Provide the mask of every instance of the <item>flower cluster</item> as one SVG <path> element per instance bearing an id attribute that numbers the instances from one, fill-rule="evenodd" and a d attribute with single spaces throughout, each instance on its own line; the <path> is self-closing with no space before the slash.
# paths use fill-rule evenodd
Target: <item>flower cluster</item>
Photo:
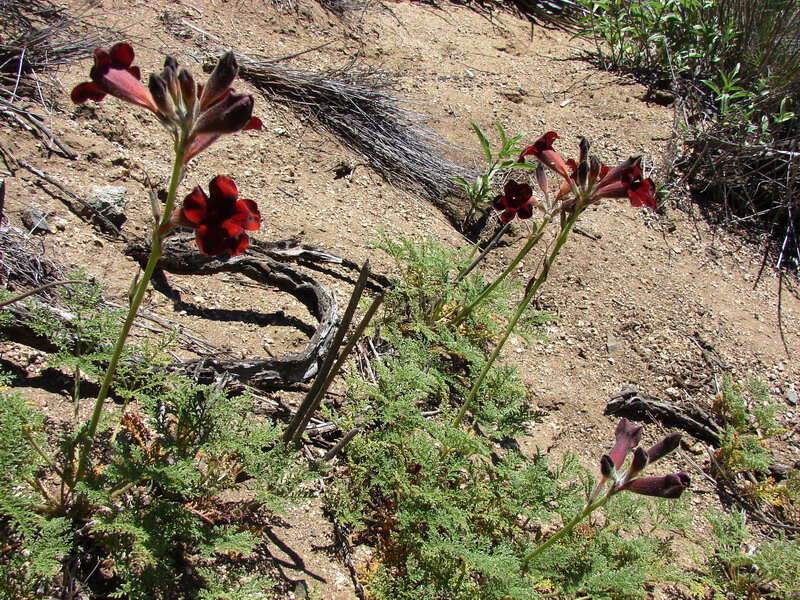
<path id="1" fill-rule="evenodd" d="M 218 139 L 221 135 L 249 129 L 261 129 L 262 121 L 252 116 L 254 102 L 252 95 L 238 94 L 230 87 L 238 72 L 238 66 L 232 52 L 226 53 L 219 61 L 205 85 L 196 84 L 190 72 L 184 68 L 180 68 L 176 59 L 168 55 L 162 74 L 151 74 L 147 89 L 142 83 L 140 69 L 132 64 L 135 56 L 132 47 L 125 43 L 117 43 L 108 50 L 95 49 L 95 63 L 90 72 L 90 81 L 79 84 L 72 90 L 71 97 L 76 104 L 91 100 L 99 102 L 109 95 L 150 110 L 184 145 L 183 160 L 184 164 Z"/>
<path id="2" fill-rule="evenodd" d="M 532 198 L 533 193 L 530 185 L 509 180 L 504 187 L 504 193 L 495 197 L 493 203 L 493 207 L 500 212 L 500 218 L 503 223 L 507 223 L 517 216 L 521 219 L 529 219 L 532 215 L 535 202 Z"/>
<path id="3" fill-rule="evenodd" d="M 78 84 L 71 92 L 72 102 L 101 101 L 108 95 L 149 110 L 171 133 L 175 141 L 176 159 L 179 166 L 177 181 L 181 180 L 186 163 L 224 135 L 250 129 L 262 129 L 261 120 L 252 116 L 254 101 L 251 95 L 237 94 L 231 86 L 238 72 L 238 66 L 234 55 L 231 51 L 221 57 L 205 85 L 197 84 L 189 71 L 179 66 L 175 58 L 167 56 L 161 74 L 151 74 L 147 88 L 142 84 L 140 68 L 133 65 L 134 51 L 128 43 L 117 43 L 108 50 L 96 49 L 94 55 L 94 65 L 90 71 L 90 81 Z M 165 235 L 174 225 L 195 228 L 198 247 L 202 253 L 212 255 L 227 253 L 234 256 L 242 253 L 250 243 L 245 231 L 259 229 L 260 215 L 256 204 L 249 200 L 239 200 L 237 187 L 229 177 L 217 176 L 211 181 L 209 197 L 199 186 L 186 197 L 182 207 L 172 212 L 174 193 L 168 201 L 169 220 L 159 224 L 159 235 Z"/>
<path id="4" fill-rule="evenodd" d="M 603 198 L 621 198 L 628 197 L 633 206 L 645 206 L 653 210 L 657 208 L 655 196 L 655 186 L 651 178 L 643 178 L 640 157 L 632 157 L 612 169 L 605 165 L 595 156 L 589 156 L 589 143 L 586 139 L 581 139 L 579 160 L 570 159 L 566 161 L 553 148 L 553 142 L 560 137 L 554 132 L 547 132 L 533 144 L 525 148 L 518 157 L 518 162 L 525 162 L 526 156 L 534 156 L 540 163 L 565 179 L 556 196 L 556 201 L 562 201 L 561 208 L 567 210 L 582 208 Z M 540 187 L 546 195 L 546 187 L 541 170 L 537 173 Z M 563 201 L 570 193 L 575 197 L 571 199 Z"/>
<path id="5" fill-rule="evenodd" d="M 245 231 L 259 229 L 260 213 L 255 202 L 239 198 L 237 188 L 232 179 L 218 174 L 209 184 L 209 195 L 199 185 L 185 198 L 182 206 L 175 209 L 170 219 L 170 225 L 192 228 L 196 233 L 196 241 L 201 253 L 209 255 L 218 255 L 226 252 L 232 256 L 242 254 L 249 245 L 249 239 Z"/>
<path id="6" fill-rule="evenodd" d="M 600 463 L 602 477 L 594 493 L 599 493 L 607 482 L 611 484 L 610 494 L 625 490 L 645 495 L 666 498 L 677 498 L 690 486 L 689 474 L 683 471 L 658 477 L 639 477 L 646 467 L 673 451 L 679 446 L 681 435 L 677 433 L 669 434 L 653 446 L 646 450 L 638 446 L 641 439 L 642 427 L 634 425 L 624 418 L 618 424 L 615 431 L 615 444 L 609 453 L 602 456 Z M 622 469 L 626 459 L 632 451 L 633 456 L 627 469 Z"/>

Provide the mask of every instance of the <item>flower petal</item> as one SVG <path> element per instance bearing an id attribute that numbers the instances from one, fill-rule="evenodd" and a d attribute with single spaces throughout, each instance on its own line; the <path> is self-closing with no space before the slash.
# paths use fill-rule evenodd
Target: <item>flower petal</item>
<path id="1" fill-rule="evenodd" d="M 222 134 L 201 134 L 193 136 L 184 155 L 183 162 L 185 164 L 194 157 L 214 143 Z"/>
<path id="2" fill-rule="evenodd" d="M 119 69 L 111 68 L 97 80 L 95 78 L 96 83 L 109 94 L 120 99 L 147 109 L 157 114 L 158 109 L 150 92 L 139 80 L 126 69 Z"/>
<path id="3" fill-rule="evenodd" d="M 532 217 L 533 213 L 533 206 L 530 201 L 521 205 L 517 210 L 517 216 L 521 219 L 528 219 Z"/>
<path id="4" fill-rule="evenodd" d="M 649 178 L 643 180 L 641 179 L 632 181 L 628 188 L 627 192 L 631 205 L 636 207 L 645 206 L 653 210 L 657 210 L 657 204 L 655 196 L 655 183 Z"/>
<path id="5" fill-rule="evenodd" d="M 99 85 L 92 81 L 93 82 L 84 82 L 74 87 L 71 93 L 71 99 L 73 103 L 80 104 L 90 100 L 97 102 L 102 101 L 107 94 Z"/>
<path id="6" fill-rule="evenodd" d="M 623 417 L 618 424 L 615 431 L 615 444 L 609 454 L 614 464 L 617 469 L 621 468 L 629 452 L 638 445 L 641 438 L 642 426 L 635 426 Z"/>
<path id="7" fill-rule="evenodd" d="M 229 244 L 227 232 L 223 229 L 217 226 L 201 225 L 196 231 L 196 241 L 198 248 L 202 254 L 212 256 L 220 255 L 228 251 Z"/>
<path id="8" fill-rule="evenodd" d="M 184 198 L 181 216 L 180 224 L 188 223 L 186 226 L 198 227 L 204 220 L 208 213 L 208 199 L 202 187 L 198 186 L 193 189 L 191 193 Z"/>
<path id="9" fill-rule="evenodd" d="M 218 175 L 209 182 L 209 191 L 211 198 L 213 204 L 223 205 L 233 207 L 238 198 L 238 190 L 234 181 L 229 177 L 222 175 Z"/>
<path id="10" fill-rule="evenodd" d="M 126 69 L 131 66 L 135 56 L 132 46 L 126 43 L 116 43 L 109 50 L 109 55 L 112 68 L 119 69 Z"/>
<path id="11" fill-rule="evenodd" d="M 263 126 L 262 122 L 259 118 L 255 117 L 251 117 L 242 129 L 242 131 L 249 130 L 261 130 Z"/>

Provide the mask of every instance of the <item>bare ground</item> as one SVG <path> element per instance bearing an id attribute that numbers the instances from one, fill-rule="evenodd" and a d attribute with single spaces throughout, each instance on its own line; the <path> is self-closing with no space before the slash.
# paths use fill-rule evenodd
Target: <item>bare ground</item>
<path id="1" fill-rule="evenodd" d="M 626 383 L 656 397 L 707 400 L 715 391 L 715 377 L 726 370 L 741 378 L 752 374 L 767 380 L 775 399 L 787 403 L 780 419 L 790 427 L 797 423 L 800 410 L 786 400 L 800 390 L 800 369 L 793 358 L 800 349 L 800 300 L 785 291 L 782 300 L 783 341 L 778 326 L 778 278 L 768 267 L 757 280 L 761 258 L 758 249 L 707 227 L 677 190 L 672 190 L 664 217 L 648 213 L 610 201 L 588 212 L 580 224 L 585 234 L 573 235 L 538 303 L 560 317 L 548 329 L 548 340 L 529 344 L 514 338 L 504 353 L 505 360 L 518 364 L 535 407 L 547 413 L 523 444 L 560 454 L 574 451 L 590 466 L 608 446 L 616 418 L 603 415 L 607 399 Z M 529 132 L 531 140 L 549 129 L 559 133 L 558 147 L 565 156 L 576 155 L 578 136 L 586 136 L 606 164 L 640 153 L 658 181 L 669 181 L 672 109 L 644 102 L 645 88 L 596 69 L 581 58 L 586 43 L 503 14 L 488 17 L 450 4 L 439 9 L 405 2 L 373 5 L 342 22 L 313 4 L 301 4 L 297 13 L 280 14 L 270 2 L 208 0 L 139 2 L 120 10 L 118 3 L 101 0 L 92 11 L 93 19 L 124 31 L 145 74 L 158 68 L 166 52 L 199 73 L 204 56 L 229 45 L 245 53 L 282 57 L 327 43 L 291 63 L 312 70 L 341 66 L 356 56 L 362 64 L 398 73 L 398 90 L 417 110 L 430 116 L 432 127 L 453 145 L 448 157 L 465 166 L 480 166 L 481 154 L 469 127 L 470 120 L 487 130 L 497 120 L 510 132 Z M 220 173 L 235 177 L 242 195 L 259 203 L 265 225 L 254 237 L 265 241 L 299 237 L 359 262 L 369 257 L 375 270 L 391 274 L 391 262 L 371 245 L 380 230 L 417 239 L 429 235 L 453 247 L 465 242 L 436 207 L 413 193 L 390 185 L 311 120 L 259 97 L 255 113 L 265 122 L 264 130 L 225 138 L 197 159 L 184 184 L 186 191 Z M 4 126 L 0 133 L 2 147 L 83 195 L 95 185 L 124 185 L 128 191 L 126 237 L 144 236 L 150 209 L 144 179 L 166 182 L 170 148 L 167 137 L 149 116 L 113 100 L 77 108 L 67 101 L 70 88 L 87 77 L 89 61 L 73 65 L 42 86 L 52 103 L 48 120 L 54 132 L 81 156 L 73 161 L 51 155 L 31 136 Z M 37 177 L 23 169 L 4 174 L 7 186 L 6 215 L 19 227 L 21 211 L 33 205 L 50 214 L 59 230 L 40 238 L 46 255 L 72 266 L 85 268 L 102 282 L 110 299 L 122 304 L 135 266 L 124 254 L 124 244 L 101 235 L 37 185 Z M 274 544 L 288 577 L 305 581 L 327 599 L 354 598 L 349 573 L 330 551 L 331 532 L 315 501 L 292 510 L 276 534 L 292 552 Z M 265 325 L 206 320 L 191 314 L 176 314 L 169 299 L 153 292 L 145 306 L 240 356 L 297 350 L 308 337 L 287 318 Z M 228 278 L 175 277 L 171 281 L 187 301 L 206 308 L 239 308 L 286 314 L 308 324 L 312 319 L 299 303 L 278 294 L 237 287 Z M 717 501 L 701 471 L 705 458 L 699 445 L 672 459 L 678 464 L 692 463 L 694 501 L 700 507 Z M 2 356 L 35 372 L 44 357 L 21 347 L 4 345 Z M 35 398 L 55 414 L 70 398 L 36 389 Z M 495 252 L 484 268 L 491 274 L 513 255 L 520 241 Z M 781 449 L 788 463 L 800 459 L 796 430 Z M 350 291 L 345 281 L 329 279 L 341 304 Z M 532 256 L 518 269 L 520 278 L 532 273 L 538 261 Z M 336 179 L 334 169 L 343 162 L 355 167 L 350 175 Z"/>

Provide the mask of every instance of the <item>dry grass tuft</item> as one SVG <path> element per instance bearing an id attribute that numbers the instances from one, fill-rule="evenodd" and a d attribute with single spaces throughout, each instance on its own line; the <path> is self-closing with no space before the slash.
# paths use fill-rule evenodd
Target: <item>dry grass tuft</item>
<path id="1" fill-rule="evenodd" d="M 425 118 L 420 114 L 402 106 L 402 101 L 390 92 L 394 80 L 384 72 L 361 69 L 351 63 L 339 69 L 319 72 L 310 72 L 286 67 L 270 59 L 238 55 L 241 76 L 257 87 L 268 99 L 288 105 L 297 111 L 312 117 L 350 149 L 357 153 L 389 182 L 411 189 L 437 202 L 454 191 L 453 176 L 471 176 L 470 171 L 442 156 L 448 145 L 425 124 Z"/>

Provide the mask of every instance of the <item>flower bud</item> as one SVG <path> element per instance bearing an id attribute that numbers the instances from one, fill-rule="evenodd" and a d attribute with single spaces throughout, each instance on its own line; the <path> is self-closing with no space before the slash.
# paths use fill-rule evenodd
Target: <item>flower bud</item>
<path id="1" fill-rule="evenodd" d="M 151 74 L 149 79 L 148 88 L 160 112 L 169 119 L 175 118 L 175 108 L 171 97 L 168 92 L 167 85 L 162 76 L 155 74 Z"/>
<path id="2" fill-rule="evenodd" d="M 648 458 L 650 463 L 654 462 L 678 448 L 681 438 L 681 433 L 675 432 L 668 435 L 650 448 L 647 451 Z"/>
<path id="3" fill-rule="evenodd" d="M 196 99 L 197 86 L 190 72 L 187 69 L 183 68 L 178 72 L 178 79 L 184 106 L 188 114 L 193 112 Z"/>
<path id="4" fill-rule="evenodd" d="M 227 92 L 236 76 L 238 68 L 234 53 L 229 51 L 222 56 L 215 67 L 203 89 L 201 99 L 201 109 L 204 110 L 210 106 Z"/>
<path id="5" fill-rule="evenodd" d="M 161 74 L 162 77 L 166 83 L 167 88 L 175 103 L 179 103 L 179 92 L 177 78 L 178 62 L 173 56 L 167 56 L 165 60 L 165 64 Z"/>
<path id="6" fill-rule="evenodd" d="M 614 471 L 614 464 L 612 458 L 608 454 L 604 454 L 601 458 L 600 463 L 600 467 L 602 476 L 607 479 L 613 475 Z"/>
<path id="7" fill-rule="evenodd" d="M 690 478 L 685 471 L 660 477 L 644 477 L 635 479 L 630 481 L 620 488 L 621 489 L 644 495 L 665 498 L 677 498 L 690 486 Z"/>
<path id="8" fill-rule="evenodd" d="M 644 470 L 648 463 L 648 453 L 640 447 L 639 447 L 634 450 L 629 473 L 629 477 L 632 477 Z"/>
<path id="9" fill-rule="evenodd" d="M 588 161 L 588 154 L 590 145 L 587 139 L 581 136 L 579 144 L 580 154 L 579 162 L 582 163 Z"/>
<path id="10" fill-rule="evenodd" d="M 194 135 L 207 133 L 216 134 L 226 134 L 242 130 L 248 123 L 252 115 L 254 101 L 252 96 L 241 94 L 228 94 L 228 95 L 208 109 L 202 112 L 198 118 L 193 131 Z"/>
<path id="11" fill-rule="evenodd" d="M 593 187 L 599 176 L 601 169 L 602 163 L 596 156 L 592 155 L 590 159 L 589 177 L 587 183 L 589 187 Z"/>

